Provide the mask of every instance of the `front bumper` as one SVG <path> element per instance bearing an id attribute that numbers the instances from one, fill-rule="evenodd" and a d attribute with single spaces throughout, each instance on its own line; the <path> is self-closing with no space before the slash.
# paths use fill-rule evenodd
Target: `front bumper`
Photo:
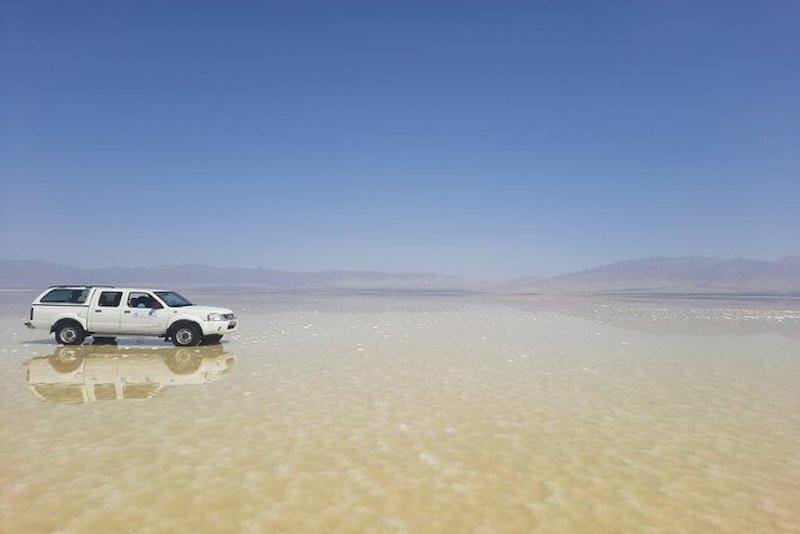
<path id="1" fill-rule="evenodd" d="M 201 323 L 201 327 L 204 336 L 213 335 L 223 335 L 235 331 L 238 326 L 238 320 L 234 319 L 232 320 L 210 321 L 205 321 Z"/>

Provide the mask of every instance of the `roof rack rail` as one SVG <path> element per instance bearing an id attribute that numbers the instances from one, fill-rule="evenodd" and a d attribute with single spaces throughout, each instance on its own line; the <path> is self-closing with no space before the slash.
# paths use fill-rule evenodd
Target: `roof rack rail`
<path id="1" fill-rule="evenodd" d="M 47 288 L 84 288 L 88 289 L 97 287 L 100 288 L 113 288 L 116 286 L 104 285 L 94 285 L 72 284 L 59 284 L 55 285 L 51 285 Z"/>

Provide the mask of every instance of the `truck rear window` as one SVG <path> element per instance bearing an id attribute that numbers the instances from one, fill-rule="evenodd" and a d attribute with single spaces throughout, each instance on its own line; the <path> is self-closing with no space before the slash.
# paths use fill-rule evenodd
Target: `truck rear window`
<path id="1" fill-rule="evenodd" d="M 98 300 L 98 305 L 102 307 L 118 307 L 121 301 L 122 292 L 102 292 Z"/>
<path id="2" fill-rule="evenodd" d="M 40 302 L 47 303 L 66 303 L 81 304 L 85 302 L 89 293 L 89 289 L 78 289 L 61 288 L 57 289 L 54 289 L 49 292 L 40 299 Z"/>

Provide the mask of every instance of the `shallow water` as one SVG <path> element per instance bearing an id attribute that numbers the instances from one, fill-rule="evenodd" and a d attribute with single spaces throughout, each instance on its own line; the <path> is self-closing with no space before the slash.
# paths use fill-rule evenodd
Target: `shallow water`
<path id="1" fill-rule="evenodd" d="M 179 351 L 157 340 L 120 339 L 120 345 L 58 349 L 46 334 L 21 327 L 32 295 L 22 292 L 0 293 L 0 531 L 215 530 L 394 531 L 565 531 L 800 531 L 800 311 L 786 303 L 640 302 L 463 295 L 290 295 L 189 291 L 195 301 L 228 305 L 237 311 L 243 328 L 220 346 Z"/>

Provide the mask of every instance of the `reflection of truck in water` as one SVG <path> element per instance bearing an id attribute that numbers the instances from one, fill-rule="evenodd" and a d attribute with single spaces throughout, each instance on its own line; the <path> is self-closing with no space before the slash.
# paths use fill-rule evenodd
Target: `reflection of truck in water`
<path id="1" fill-rule="evenodd" d="M 208 383 L 232 373 L 236 358 L 219 345 L 187 348 L 119 348 L 114 345 L 82 346 L 60 346 L 49 356 L 36 357 L 27 361 L 27 382 L 32 392 L 42 400 L 61 403 L 82 403 L 103 400 L 132 399 L 143 399 L 152 397 L 160 393 L 162 389 L 172 386 Z"/>

